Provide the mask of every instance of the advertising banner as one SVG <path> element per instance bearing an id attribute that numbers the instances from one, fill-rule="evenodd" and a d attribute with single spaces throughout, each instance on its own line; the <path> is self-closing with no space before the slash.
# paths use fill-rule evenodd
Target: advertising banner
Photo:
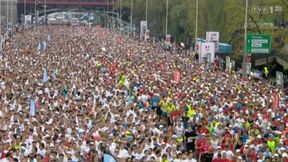
<path id="1" fill-rule="evenodd" d="M 215 45 L 215 52 L 218 52 L 219 51 L 219 47 L 217 46 L 219 46 L 220 34 L 219 32 L 215 32 L 209 31 L 210 32 L 206 32 L 206 41 L 212 43 L 216 44 Z"/>
<path id="2" fill-rule="evenodd" d="M 205 62 L 210 63 L 214 63 L 215 61 L 215 44 L 213 43 L 201 43 L 199 58 L 199 63 L 203 63 Z"/>
<path id="3" fill-rule="evenodd" d="M 276 71 L 276 85 L 279 87 L 283 87 L 283 82 L 284 84 L 283 79 L 283 73 L 278 71 Z"/>
<path id="4" fill-rule="evenodd" d="M 147 21 L 141 21 L 140 24 L 140 39 L 144 40 L 145 39 L 145 35 L 148 27 L 148 25 Z"/>

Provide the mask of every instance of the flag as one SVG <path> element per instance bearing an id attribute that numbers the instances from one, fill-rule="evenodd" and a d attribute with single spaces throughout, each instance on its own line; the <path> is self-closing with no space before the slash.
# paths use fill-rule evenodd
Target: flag
<path id="1" fill-rule="evenodd" d="M 46 41 L 42 41 L 42 46 L 43 46 L 42 50 L 45 51 L 47 49 L 47 45 Z"/>
<path id="2" fill-rule="evenodd" d="M 42 49 L 41 41 L 40 43 L 39 41 L 37 49 L 37 53 L 40 54 Z"/>
<path id="3" fill-rule="evenodd" d="M 52 75 L 53 80 L 56 80 L 56 73 L 54 71 Z"/>
<path id="4" fill-rule="evenodd" d="M 36 113 L 35 102 L 35 100 L 31 99 L 30 102 L 30 116 L 33 116 L 34 117 Z"/>
<path id="5" fill-rule="evenodd" d="M 118 83 L 118 85 L 123 85 L 124 84 L 126 80 L 126 76 L 124 75 L 122 75 Z"/>
<path id="6" fill-rule="evenodd" d="M 160 70 L 163 71 L 164 71 L 164 64 L 162 63 L 160 63 Z"/>
<path id="7" fill-rule="evenodd" d="M 181 75 L 179 70 L 175 70 L 177 71 L 174 71 L 174 77 L 173 81 L 178 84 L 180 81 L 180 75 Z"/>
<path id="8" fill-rule="evenodd" d="M 127 88 L 129 89 L 129 82 L 127 78 L 126 79 L 126 75 L 122 75 L 118 83 L 119 86 L 123 85 Z"/>
<path id="9" fill-rule="evenodd" d="M 103 162 L 117 162 L 117 161 L 112 155 L 108 154 L 104 154 L 103 157 Z"/>
<path id="10" fill-rule="evenodd" d="M 49 42 L 51 39 L 51 37 L 49 33 L 47 39 Z"/>
<path id="11" fill-rule="evenodd" d="M 116 63 L 114 63 L 110 65 L 109 69 L 111 74 L 114 75 L 117 73 L 118 69 L 118 67 Z"/>
<path id="12" fill-rule="evenodd" d="M 48 81 L 48 76 L 46 68 L 43 68 L 43 76 L 42 80 L 44 83 Z"/>
<path id="13" fill-rule="evenodd" d="M 276 111 L 279 106 L 279 97 L 278 93 L 274 93 L 273 96 L 273 110 Z"/>
<path id="14" fill-rule="evenodd" d="M 46 41 L 42 41 L 38 43 L 37 49 L 37 53 L 40 54 L 43 52 L 45 52 L 46 48 L 47 50 L 48 45 Z"/>

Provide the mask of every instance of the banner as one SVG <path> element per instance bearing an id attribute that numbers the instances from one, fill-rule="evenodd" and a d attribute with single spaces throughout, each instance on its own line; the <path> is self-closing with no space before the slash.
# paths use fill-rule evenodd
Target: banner
<path id="1" fill-rule="evenodd" d="M 43 75 L 42 82 L 44 83 L 48 81 L 48 76 L 46 68 L 43 68 Z"/>
<path id="2" fill-rule="evenodd" d="M 201 43 L 200 51 L 199 56 L 199 63 L 203 63 L 205 62 L 210 63 L 214 63 L 215 61 L 215 44 L 213 43 Z"/>
<path id="3" fill-rule="evenodd" d="M 165 41 L 166 39 L 166 43 L 169 43 L 170 45 L 171 41 L 171 35 L 169 34 L 167 34 L 166 37 Z"/>
<path id="4" fill-rule="evenodd" d="M 146 21 L 141 21 L 140 24 L 140 39 L 143 39 L 141 40 L 145 39 L 145 35 L 147 30 L 148 24 L 148 22 Z"/>
<path id="5" fill-rule="evenodd" d="M 218 52 L 219 51 L 219 47 L 220 33 L 218 32 L 213 32 L 209 31 L 211 32 L 206 32 L 206 41 L 212 43 L 216 44 L 215 45 L 215 52 Z"/>
<path id="6" fill-rule="evenodd" d="M 174 77 L 173 81 L 177 84 L 180 83 L 180 75 L 181 75 L 179 70 L 175 70 L 177 71 L 174 71 Z"/>
<path id="7" fill-rule="evenodd" d="M 273 103 L 272 107 L 275 112 L 279 106 L 279 97 L 278 93 L 275 92 L 273 95 Z"/>
<path id="8" fill-rule="evenodd" d="M 206 41 L 209 42 L 215 42 L 216 43 L 217 42 L 218 44 L 220 36 L 219 32 L 206 32 Z"/>
<path id="9" fill-rule="evenodd" d="M 25 20 L 24 21 L 25 25 L 33 23 L 32 22 L 32 16 L 30 15 L 25 15 L 25 19 L 24 17 Z"/>
<path id="10" fill-rule="evenodd" d="M 283 82 L 284 84 L 283 79 L 283 73 L 278 71 L 276 71 L 276 85 L 279 87 L 283 87 Z"/>

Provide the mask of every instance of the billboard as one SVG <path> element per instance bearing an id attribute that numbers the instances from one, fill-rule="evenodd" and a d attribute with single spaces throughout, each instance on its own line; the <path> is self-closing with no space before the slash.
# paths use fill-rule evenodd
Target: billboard
<path id="1" fill-rule="evenodd" d="M 217 42 L 218 44 L 220 36 L 219 32 L 206 32 L 206 38 L 207 42 Z"/>
<path id="2" fill-rule="evenodd" d="M 215 32 L 209 31 L 210 32 L 206 32 L 206 41 L 212 43 L 216 44 L 215 45 L 215 52 L 218 52 L 219 48 L 218 46 L 220 38 L 220 33 L 219 32 Z"/>
<path id="3" fill-rule="evenodd" d="M 213 43 L 201 43 L 200 46 L 199 62 L 199 63 L 203 63 L 205 62 L 210 63 L 214 63 L 215 61 L 215 44 Z"/>

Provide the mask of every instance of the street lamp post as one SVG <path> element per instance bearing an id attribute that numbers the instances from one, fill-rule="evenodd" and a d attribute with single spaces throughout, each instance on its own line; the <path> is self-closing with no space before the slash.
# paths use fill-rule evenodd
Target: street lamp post
<path id="1" fill-rule="evenodd" d="M 133 1 L 135 0 L 131 0 L 131 5 L 130 18 L 130 30 L 131 34 L 130 32 L 131 36 L 133 36 L 133 4 L 134 6 Z"/>
<path id="2" fill-rule="evenodd" d="M 24 14 L 23 12 L 24 18 L 24 24 L 25 26 L 25 21 L 26 9 L 26 0 L 24 0 Z"/>
<path id="3" fill-rule="evenodd" d="M 197 43 L 198 31 L 198 9 L 199 5 L 198 0 L 196 0 L 196 11 L 195 26 L 195 45 L 194 50 L 196 50 Z"/>
<path id="4" fill-rule="evenodd" d="M 44 25 L 46 25 L 46 9 L 47 5 L 46 4 L 46 0 L 44 2 Z"/>
<path id="5" fill-rule="evenodd" d="M 165 33 L 167 37 L 168 31 L 168 16 L 169 12 L 168 14 L 169 8 L 169 0 L 166 0 L 166 22 Z"/>
<path id="6" fill-rule="evenodd" d="M 11 35 L 13 35 L 13 7 L 12 9 L 13 5 L 13 3 L 11 0 L 10 7 L 10 19 L 11 23 L 10 21 L 11 25 Z"/>
<path id="7" fill-rule="evenodd" d="M 108 26 L 108 0 L 106 0 L 106 24 L 105 25 L 107 30 Z"/>
<path id="8" fill-rule="evenodd" d="M 2 3 L 0 0 L 0 52 L 2 52 L 2 38 L 3 40 L 2 35 Z"/>
<path id="9" fill-rule="evenodd" d="M 242 70 L 244 77 L 247 77 L 247 55 L 246 51 L 248 50 L 246 50 L 247 46 L 247 31 L 248 23 L 247 25 L 248 13 L 248 6 L 249 0 L 246 0 L 245 11 L 245 17 L 244 32 L 244 48 L 243 59 Z"/>
<path id="10" fill-rule="evenodd" d="M 34 10 L 35 14 L 35 28 L 37 25 L 37 18 L 38 20 L 37 15 L 37 6 L 36 2 L 37 4 L 36 0 L 33 2 L 35 3 L 34 6 L 35 4 L 34 8 L 35 12 Z"/>
<path id="11" fill-rule="evenodd" d="M 148 21 L 148 1 L 150 0 L 146 0 L 146 16 L 145 14 L 146 18 L 147 23 Z"/>
<path id="12" fill-rule="evenodd" d="M 8 0 L 5 2 L 7 2 L 6 6 L 7 4 L 7 8 L 6 12 L 7 10 L 6 15 L 6 22 L 7 20 L 6 24 L 7 33 L 9 29 L 8 30 L 9 18 L 9 2 L 8 4 L 9 1 Z"/>
<path id="13" fill-rule="evenodd" d="M 122 21 L 122 0 L 120 0 L 120 18 Z"/>

